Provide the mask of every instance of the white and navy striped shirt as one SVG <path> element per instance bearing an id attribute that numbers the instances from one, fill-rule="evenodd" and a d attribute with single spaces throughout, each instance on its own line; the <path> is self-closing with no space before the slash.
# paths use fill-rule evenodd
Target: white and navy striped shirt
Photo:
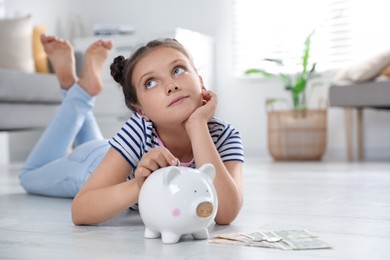
<path id="1" fill-rule="evenodd" d="M 145 154 L 154 147 L 163 146 L 163 145 L 159 138 L 152 122 L 146 120 L 137 113 L 134 113 L 117 134 L 109 140 L 110 145 L 118 151 L 128 162 L 134 171 L 142 157 Z M 213 118 L 208 124 L 210 134 L 220 156 L 223 162 L 230 161 L 244 161 L 243 148 L 240 133 L 228 123 L 215 118 Z M 192 160 L 187 166 L 195 168 L 195 162 Z M 131 178 L 134 176 L 128 176 Z"/>

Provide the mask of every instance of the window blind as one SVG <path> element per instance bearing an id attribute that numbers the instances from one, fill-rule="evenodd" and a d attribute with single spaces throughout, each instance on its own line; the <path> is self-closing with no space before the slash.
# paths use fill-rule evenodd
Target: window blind
<path id="1" fill-rule="evenodd" d="M 372 54 L 388 45 L 390 38 L 384 23 L 386 15 L 385 1 L 375 0 L 296 0 L 292 1 L 286 0 L 232 0 L 233 14 L 233 50 L 234 72 L 236 76 L 242 76 L 245 70 L 249 68 L 262 68 L 272 72 L 280 72 L 293 73 L 299 71 L 305 38 L 311 32 L 315 30 L 312 40 L 309 63 L 317 63 L 317 71 L 323 71 L 337 69 Z M 281 67 L 274 63 L 265 61 L 264 59 L 282 59 L 285 66 Z M 380 26 L 384 27 L 383 31 L 379 30 Z M 368 40 L 364 35 L 369 36 Z"/>

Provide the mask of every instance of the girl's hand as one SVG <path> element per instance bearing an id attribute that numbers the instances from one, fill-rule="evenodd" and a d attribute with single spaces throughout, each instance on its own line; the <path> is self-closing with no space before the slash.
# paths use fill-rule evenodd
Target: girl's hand
<path id="1" fill-rule="evenodd" d="M 202 122 L 207 124 L 211 119 L 214 115 L 215 113 L 218 101 L 218 97 L 217 96 L 213 91 L 209 90 L 204 90 L 202 91 L 203 101 L 203 105 L 196 109 L 184 123 L 184 125 L 187 130 L 188 131 L 193 123 L 198 124 L 196 123 Z"/>
<path id="2" fill-rule="evenodd" d="M 135 178 L 140 188 L 141 188 L 144 182 L 149 175 L 156 170 L 163 167 L 170 166 L 176 166 L 179 164 L 179 160 L 174 156 L 173 156 L 169 150 L 164 147 L 157 147 L 152 149 L 142 157 L 136 169 L 135 174 Z"/>

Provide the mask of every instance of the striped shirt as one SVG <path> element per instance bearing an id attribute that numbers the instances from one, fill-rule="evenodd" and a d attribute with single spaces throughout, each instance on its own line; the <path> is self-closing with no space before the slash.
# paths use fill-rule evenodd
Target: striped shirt
<path id="1" fill-rule="evenodd" d="M 134 172 L 143 155 L 153 148 L 163 145 L 152 122 L 146 120 L 137 113 L 134 113 L 126 122 L 120 131 L 109 140 L 110 145 L 120 153 L 127 161 L 131 166 Z M 213 141 L 219 154 L 223 162 L 232 161 L 239 161 L 244 162 L 243 147 L 239 132 L 229 124 L 214 117 L 208 124 L 208 128 Z M 193 160 L 189 163 L 184 163 L 183 166 L 187 166 L 195 168 L 195 161 Z M 128 177 L 133 178 L 133 175 Z"/>

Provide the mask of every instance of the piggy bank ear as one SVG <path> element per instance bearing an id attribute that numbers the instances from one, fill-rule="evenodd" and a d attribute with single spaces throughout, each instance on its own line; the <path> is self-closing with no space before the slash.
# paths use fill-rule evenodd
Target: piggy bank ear
<path id="1" fill-rule="evenodd" d="M 210 178 L 211 182 L 213 182 L 215 177 L 215 169 L 213 165 L 209 163 L 207 164 L 205 164 L 200 167 L 199 170 L 201 174 L 205 174 L 206 175 Z"/>
<path id="2" fill-rule="evenodd" d="M 163 176 L 163 184 L 165 185 L 169 185 L 172 180 L 181 173 L 180 169 L 178 167 L 174 166 L 170 166 L 166 168 L 166 171 Z"/>

